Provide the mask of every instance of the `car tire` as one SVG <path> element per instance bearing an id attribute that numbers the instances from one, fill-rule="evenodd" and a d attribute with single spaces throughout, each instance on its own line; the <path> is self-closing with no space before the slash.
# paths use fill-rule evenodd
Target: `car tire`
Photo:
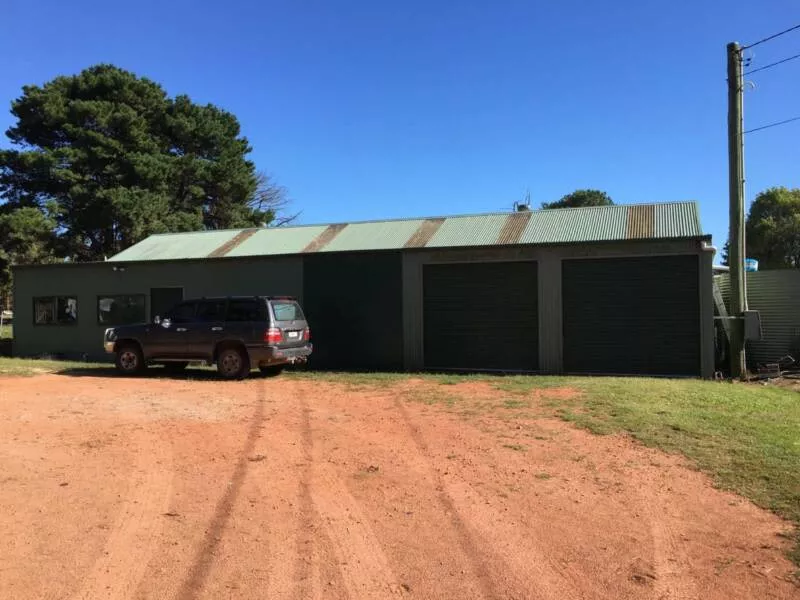
<path id="1" fill-rule="evenodd" d="M 284 365 L 275 365 L 271 366 L 261 366 L 260 370 L 263 375 L 267 377 L 274 377 L 278 376 L 282 373 L 284 369 Z"/>
<path id="2" fill-rule="evenodd" d="M 189 362 L 180 361 L 182 362 L 168 362 L 164 363 L 164 369 L 167 373 L 176 374 L 182 373 L 188 366 Z"/>
<path id="3" fill-rule="evenodd" d="M 249 358 L 246 352 L 241 348 L 233 346 L 228 346 L 219 350 L 217 358 L 217 370 L 221 377 L 225 379 L 244 379 L 249 373 L 250 369 Z"/>
<path id="4" fill-rule="evenodd" d="M 116 352 L 115 365 L 118 371 L 126 375 L 138 375 L 144 372 L 146 366 L 141 348 L 138 344 L 130 343 L 122 345 Z"/>

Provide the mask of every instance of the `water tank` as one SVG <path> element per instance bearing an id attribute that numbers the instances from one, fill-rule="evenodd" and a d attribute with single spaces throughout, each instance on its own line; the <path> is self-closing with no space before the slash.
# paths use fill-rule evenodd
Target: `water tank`
<path id="1" fill-rule="evenodd" d="M 758 272 L 759 263 L 757 259 L 745 258 L 744 262 L 745 272 Z"/>

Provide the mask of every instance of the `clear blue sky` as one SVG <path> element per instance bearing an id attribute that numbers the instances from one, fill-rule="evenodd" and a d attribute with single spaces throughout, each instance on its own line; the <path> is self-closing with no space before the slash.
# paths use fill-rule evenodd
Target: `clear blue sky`
<path id="1" fill-rule="evenodd" d="M 305 1 L 175 0 L 112 2 L 105 0 L 5 0 L 0 23 L 0 100 L 6 107 L 26 83 L 38 83 L 106 61 L 160 82 L 170 94 L 187 93 L 196 101 L 215 103 L 235 113 L 253 146 L 256 165 L 288 187 L 304 223 L 506 210 L 529 189 L 535 206 L 585 186 L 605 190 L 619 203 L 694 199 L 700 203 L 704 227 L 720 248 L 727 233 L 727 171 L 725 45 L 730 41 L 751 42 L 800 22 L 800 5 L 790 0 L 734 1 L 559 1 L 313 0 Z M 748 199 L 771 185 L 800 186 L 799 122 L 746 136 Z M 744 97 L 747 128 L 800 114 L 800 59 L 751 77 L 757 86 Z M 754 49 L 753 68 L 800 52 L 800 30 Z M 0 130 L 13 122 L 7 109 L 0 112 Z"/>

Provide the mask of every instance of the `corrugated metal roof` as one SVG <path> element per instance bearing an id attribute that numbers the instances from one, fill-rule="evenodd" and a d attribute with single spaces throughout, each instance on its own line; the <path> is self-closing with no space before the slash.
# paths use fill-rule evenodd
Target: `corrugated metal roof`
<path id="1" fill-rule="evenodd" d="M 425 246 L 431 248 L 466 246 L 486 246 L 495 245 L 506 221 L 508 213 L 497 214 L 455 217 L 447 218 L 442 225 Z"/>
<path id="2" fill-rule="evenodd" d="M 362 223 L 350 224 L 339 233 L 333 240 L 319 251 L 324 252 L 347 251 L 360 250 L 368 250 L 376 248 L 387 249 L 399 249 L 403 247 L 423 222 L 423 218 L 414 220 Z"/>
<path id="3" fill-rule="evenodd" d="M 551 209 L 534 212 L 525 230 L 519 240 L 520 244 L 546 244 L 575 242 L 619 240 L 626 239 L 627 217 L 627 206 L 608 206 L 606 207 L 591 207 L 571 209 Z"/>
<path id="4" fill-rule="evenodd" d="M 654 238 L 687 237 L 698 237 L 703 235 L 699 217 L 698 206 L 693 202 L 676 203 L 654 204 L 655 210 L 655 225 Z"/>
<path id="5" fill-rule="evenodd" d="M 201 258 L 206 257 L 216 249 L 230 241 L 239 234 L 242 230 L 226 230 L 222 231 L 207 231 L 173 234 L 160 234 L 151 236 L 111 258 L 110 261 L 135 261 Z"/>
<path id="6" fill-rule="evenodd" d="M 508 245 L 539 245 L 641 239 L 689 238 L 702 236 L 696 204 L 692 202 L 640 205 L 621 205 L 533 211 L 529 213 L 498 213 L 419 219 L 406 219 L 342 224 L 272 228 L 257 230 L 233 230 L 154 235 L 113 257 L 112 261 L 162 260 L 210 257 L 233 257 L 323 252 Z"/>
<path id="7" fill-rule="evenodd" d="M 317 226 L 269 228 L 260 230 L 226 255 L 232 257 L 290 254 L 299 253 L 327 228 L 324 224 Z"/>

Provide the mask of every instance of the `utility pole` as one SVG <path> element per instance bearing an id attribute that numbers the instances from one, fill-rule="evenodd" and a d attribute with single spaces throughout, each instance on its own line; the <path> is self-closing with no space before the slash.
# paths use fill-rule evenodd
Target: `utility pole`
<path id="1" fill-rule="evenodd" d="M 729 238 L 730 289 L 732 325 L 730 329 L 731 373 L 734 378 L 746 378 L 746 365 L 743 316 L 747 306 L 746 278 L 744 269 L 745 247 L 744 174 L 743 139 L 743 93 L 744 89 L 742 48 L 737 42 L 727 44 L 728 101 L 729 178 L 730 225 Z"/>

